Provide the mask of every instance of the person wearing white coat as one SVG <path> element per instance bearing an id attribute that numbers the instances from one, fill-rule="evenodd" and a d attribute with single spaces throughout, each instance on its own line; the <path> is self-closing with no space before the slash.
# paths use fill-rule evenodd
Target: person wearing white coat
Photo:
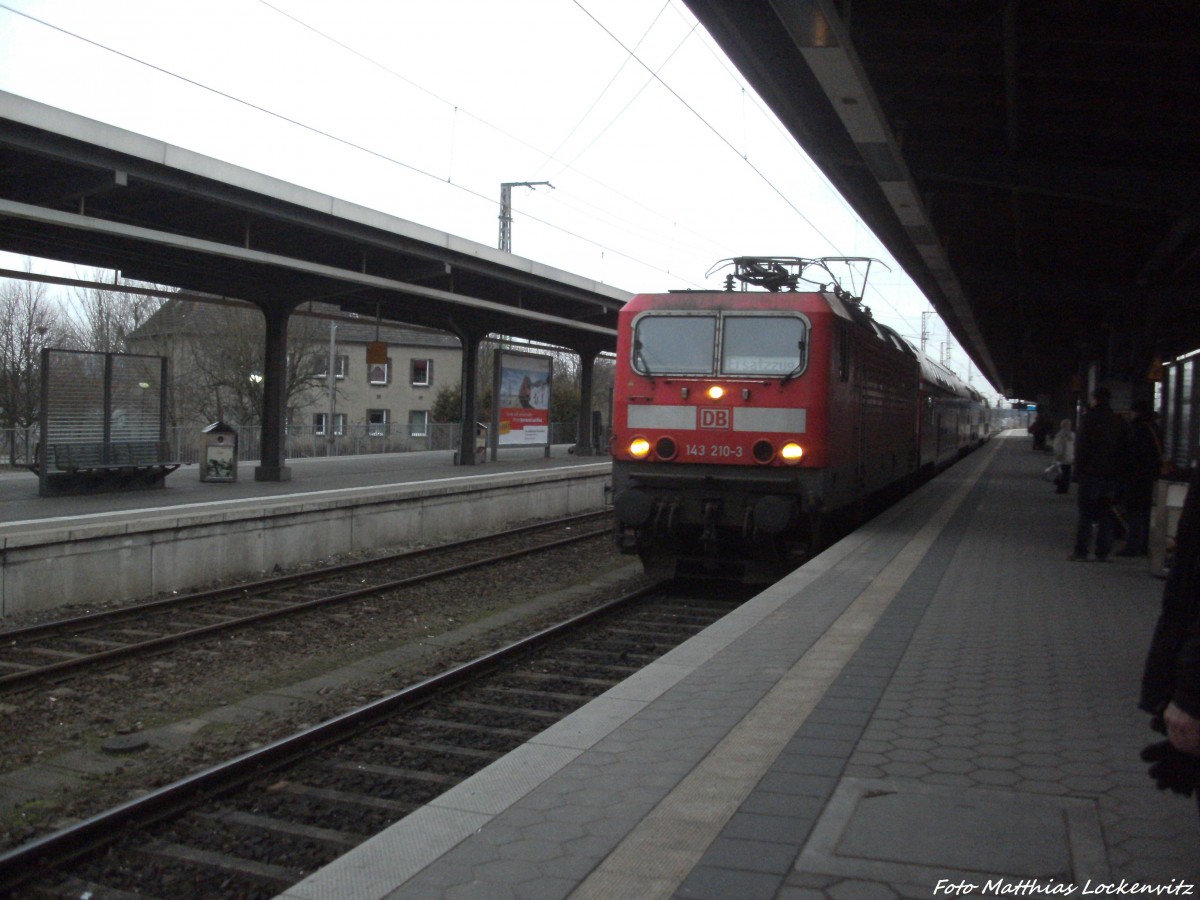
<path id="1" fill-rule="evenodd" d="M 1063 419 L 1054 437 L 1052 447 L 1055 461 L 1059 464 L 1059 474 L 1055 482 L 1057 494 L 1069 494 L 1072 468 L 1074 461 L 1074 447 L 1075 437 L 1071 420 Z"/>

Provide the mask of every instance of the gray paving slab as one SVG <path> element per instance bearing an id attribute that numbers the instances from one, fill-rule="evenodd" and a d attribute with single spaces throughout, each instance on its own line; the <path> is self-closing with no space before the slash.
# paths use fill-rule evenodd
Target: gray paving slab
<path id="1" fill-rule="evenodd" d="M 1134 711 L 1142 662 L 1163 587 L 1139 560 L 1091 567 L 1065 562 L 1076 514 L 1073 499 L 1047 493 L 1034 477 L 1042 459 L 1019 441 L 998 457 L 980 488 L 958 544 L 937 573 L 935 589 L 847 766 L 839 790 L 864 778 L 913 815 L 936 794 L 916 795 L 919 789 L 948 791 L 943 798 L 980 797 L 981 837 L 963 822 L 947 833 L 954 811 L 934 804 L 936 829 L 878 815 L 869 842 L 880 848 L 867 855 L 848 830 L 837 834 L 839 853 L 819 853 L 813 836 L 781 891 L 812 890 L 803 877 L 836 875 L 817 895 L 834 897 L 836 885 L 863 879 L 886 885 L 898 896 L 931 896 L 939 878 L 968 873 L 967 884 L 1007 878 L 999 887 L 1041 875 L 1072 886 L 1118 884 L 1123 878 L 1168 886 L 1176 879 L 1200 882 L 1200 834 L 1194 804 L 1155 792 L 1136 753 L 1150 738 L 1145 719 Z M 1066 806 L 1067 824 L 1044 834 L 1030 831 L 1028 818 Z M 929 841 L 943 855 L 921 872 L 919 851 L 905 842 L 919 838 Z M 1053 854 L 1068 864 L 1056 875 L 1040 868 L 1029 852 Z M 836 819 L 836 804 L 829 805 L 819 825 L 827 830 Z M 1154 846 L 1136 843 L 1150 821 Z M 980 857 L 963 856 L 973 846 Z"/>
<path id="2" fill-rule="evenodd" d="M 1045 460 L 1022 439 L 997 440 L 704 634 L 663 659 L 661 668 L 622 686 L 538 740 L 576 755 L 484 821 L 461 822 L 457 837 L 442 831 L 421 865 L 396 874 L 380 897 L 480 896 L 857 898 L 941 896 L 954 879 L 998 895 L 1089 885 L 1098 892 L 1136 879 L 1157 886 L 1200 883 L 1200 831 L 1195 804 L 1155 791 L 1136 755 L 1151 736 L 1134 708 L 1141 663 L 1163 587 L 1136 559 L 1089 566 L 1066 562 L 1074 529 L 1074 499 L 1052 494 L 1038 477 Z M 309 898 L 337 895 L 338 867 L 360 865 L 351 856 L 284 895 Z M 405 821 L 379 839 L 409 846 L 420 841 L 419 829 Z"/>
<path id="3" fill-rule="evenodd" d="M 975 881 L 996 878 L 1068 883 L 1082 877 L 1101 883 L 1109 878 L 1097 814 L 1091 801 L 1072 797 L 1026 796 L 1013 792 L 979 788 L 965 790 L 893 779 L 865 780 L 844 778 L 796 865 L 796 869 L 891 881 L 901 874 L 932 889 L 952 872 Z M 998 846 L 996 832 L 1003 829 L 1002 847 Z"/>
<path id="4" fill-rule="evenodd" d="M 716 794 L 731 814 L 760 777 L 763 765 L 773 757 L 771 728 L 791 700 L 748 723 L 744 721 L 778 685 L 780 675 L 821 641 L 826 641 L 831 626 L 860 595 L 870 595 L 874 578 L 886 571 L 911 538 L 903 530 L 884 527 L 855 537 L 853 554 L 842 547 L 830 554 L 834 563 L 797 576 L 811 590 L 804 617 L 786 611 L 788 592 L 773 588 L 740 614 L 744 627 L 733 641 L 702 640 L 667 659 L 682 659 L 695 666 L 690 675 L 664 692 L 649 706 L 494 820 L 461 847 L 446 854 L 389 896 L 420 896 L 482 883 L 504 891 L 500 870 L 511 874 L 511 866 L 482 868 L 471 863 L 479 842 L 489 843 L 506 861 L 522 845 L 512 824 L 531 810 L 546 818 L 569 813 L 586 822 L 589 836 L 587 865 L 579 865 L 579 846 L 566 846 L 554 861 L 525 859 L 529 877 L 551 878 L 566 865 L 585 870 L 616 848 L 621 838 L 673 793 L 672 810 L 654 833 L 668 843 L 686 839 L 690 819 L 709 819 Z M 826 792 L 832 791 L 840 761 L 809 777 Z M 740 724 L 752 750 L 725 741 L 729 731 Z M 699 777 L 694 776 L 723 742 L 729 751 Z M 940 501 L 935 493 L 909 505 L 936 507 Z M 799 678 L 792 690 L 812 693 L 807 680 Z M 298 886 L 297 897 L 317 889 L 312 882 Z M 333 870 L 322 876 L 331 885 L 340 879 Z M 681 860 L 683 875 L 694 860 Z M 882 522 L 897 521 L 902 513 L 896 512 Z M 671 847 L 654 848 L 669 858 Z M 812 674 L 824 677 L 819 664 Z"/>

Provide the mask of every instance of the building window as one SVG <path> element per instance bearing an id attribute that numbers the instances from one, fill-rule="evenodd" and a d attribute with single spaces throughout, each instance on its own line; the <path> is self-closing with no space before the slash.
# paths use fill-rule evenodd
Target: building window
<path id="1" fill-rule="evenodd" d="M 388 410 L 384 409 L 367 409 L 367 427 L 368 435 L 375 436 L 383 436 L 387 435 L 390 416 Z"/>
<path id="2" fill-rule="evenodd" d="M 411 362 L 411 374 L 410 381 L 412 386 L 419 387 L 431 386 L 432 378 L 433 361 L 429 359 L 413 359 Z"/>
<path id="3" fill-rule="evenodd" d="M 415 410 L 409 412 L 409 432 L 411 437 L 426 437 L 428 434 L 429 412 L 425 410 Z"/>
<path id="4" fill-rule="evenodd" d="M 317 413 L 313 415 L 313 429 L 314 435 L 327 435 L 326 426 L 328 414 L 324 413 Z M 344 413 L 335 413 L 333 421 L 334 423 L 334 435 L 339 436 L 344 435 L 346 418 Z"/>
<path id="5" fill-rule="evenodd" d="M 342 379 L 346 377 L 348 371 L 349 355 L 337 355 L 335 367 L 335 379 Z M 321 358 L 320 369 L 316 376 L 323 379 L 328 377 L 328 357 L 326 356 Z"/>
<path id="6" fill-rule="evenodd" d="M 368 365 L 368 380 L 371 385 L 386 385 L 390 383 L 390 359 L 385 363 L 376 363 Z"/>

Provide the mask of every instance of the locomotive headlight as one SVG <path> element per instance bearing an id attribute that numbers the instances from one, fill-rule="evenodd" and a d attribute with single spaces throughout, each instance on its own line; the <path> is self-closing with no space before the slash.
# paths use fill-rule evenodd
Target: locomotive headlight
<path id="1" fill-rule="evenodd" d="M 642 459 L 646 457 L 650 450 L 650 442 L 644 438 L 638 437 L 632 440 L 629 445 L 628 452 L 636 459 Z"/>
<path id="2" fill-rule="evenodd" d="M 709 387 L 706 393 L 709 398 L 713 400 L 720 400 L 724 395 L 725 389 L 718 385 L 714 385 Z"/>
<path id="3" fill-rule="evenodd" d="M 800 445 L 794 442 L 786 442 L 780 450 L 780 457 L 786 464 L 795 464 L 799 462 L 803 456 L 804 450 Z"/>

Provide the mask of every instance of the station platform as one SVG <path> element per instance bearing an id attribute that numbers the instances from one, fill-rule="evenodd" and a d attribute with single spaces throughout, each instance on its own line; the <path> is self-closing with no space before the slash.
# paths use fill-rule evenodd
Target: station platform
<path id="1" fill-rule="evenodd" d="M 571 445 L 554 445 L 548 458 L 544 448 L 502 448 L 497 460 L 471 467 L 455 466 L 453 451 L 438 451 L 288 459 L 291 480 L 259 483 L 252 478 L 256 461 L 240 461 L 238 480 L 231 482 L 202 482 L 197 464 L 185 465 L 167 477 L 164 488 L 55 497 L 39 497 L 37 476 L 24 468 L 0 472 L 0 536 L 43 526 L 51 520 L 66 520 L 100 513 L 112 518 L 124 515 L 137 516 L 143 512 L 208 504 L 225 504 L 294 497 L 328 491 L 349 490 L 492 473 L 608 462 L 606 457 L 579 457 L 570 452 Z"/>
<path id="2" fill-rule="evenodd" d="M 1046 462 L 1022 433 L 996 439 L 718 623 L 512 753 L 281 895 L 292 900 L 339 898 L 813 898 L 923 898 L 945 896 L 1194 896 L 1200 877 L 1200 827 L 1196 802 L 1157 791 L 1137 753 L 1155 738 L 1136 706 L 1140 675 L 1164 584 L 1143 560 L 1068 562 L 1075 526 L 1075 496 L 1062 497 L 1038 477 Z"/>
<path id="3" fill-rule="evenodd" d="M 347 553 L 450 540 L 501 530 L 519 522 L 605 509 L 609 496 L 612 462 L 606 457 L 573 455 L 567 445 L 555 445 L 547 457 L 544 447 L 503 448 L 497 460 L 474 466 L 456 466 L 450 451 L 292 460 L 290 481 L 254 482 L 253 463 L 243 465 L 240 479 L 227 483 L 201 482 L 198 466 L 186 466 L 169 475 L 164 488 L 41 498 L 36 476 L 24 470 L 0 474 L 0 619 L 62 606 L 118 602 L 199 588 L 220 580 L 250 577 Z"/>

